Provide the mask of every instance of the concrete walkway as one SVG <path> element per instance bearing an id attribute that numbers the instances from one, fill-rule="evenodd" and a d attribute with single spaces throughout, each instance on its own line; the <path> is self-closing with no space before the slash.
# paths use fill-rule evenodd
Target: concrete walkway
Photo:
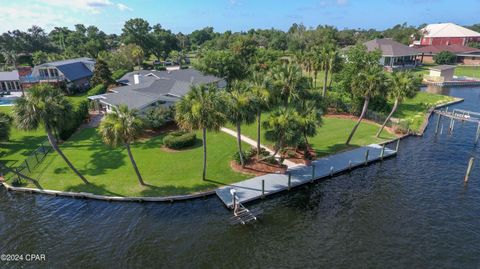
<path id="1" fill-rule="evenodd" d="M 241 135 L 241 140 L 246 143 L 254 147 L 257 147 L 257 141 L 243 135 Z M 233 130 L 223 127 L 222 126 L 221 131 L 226 133 L 236 138 L 237 138 L 237 132 Z M 300 165 L 288 160 L 284 160 L 283 164 L 284 164 L 289 168 L 291 168 Z M 272 156 L 275 152 L 273 150 L 261 144 L 260 146 L 270 153 Z M 273 156 L 278 159 L 281 157 L 278 153 L 277 155 Z"/>
<path id="2" fill-rule="evenodd" d="M 372 144 L 367 146 L 325 157 L 312 162 L 312 166 L 298 165 L 287 170 L 291 174 L 290 183 L 290 187 L 294 187 L 331 176 L 356 167 L 365 166 L 366 164 L 381 160 L 382 146 L 376 144 Z M 238 200 L 241 203 L 252 201 L 262 197 L 262 182 L 264 182 L 264 190 L 263 195 L 266 196 L 289 189 L 288 174 L 269 174 L 261 176 L 255 177 L 244 181 L 222 187 L 215 191 L 219 197 L 227 207 L 232 207 L 232 196 L 229 190 L 235 189 Z M 385 148 L 383 157 L 387 158 L 396 154 L 395 150 Z M 366 158 L 366 153 L 368 149 L 368 161 Z"/>

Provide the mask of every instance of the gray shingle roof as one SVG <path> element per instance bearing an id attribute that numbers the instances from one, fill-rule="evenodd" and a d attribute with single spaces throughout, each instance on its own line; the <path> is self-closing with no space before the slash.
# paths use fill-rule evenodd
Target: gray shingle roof
<path id="1" fill-rule="evenodd" d="M 12 70 L 14 71 L 4 72 L 0 72 L 0 81 L 18 81 L 19 79 L 19 74 L 17 70 Z"/>
<path id="2" fill-rule="evenodd" d="M 215 76 L 205 75 L 194 69 L 181 69 L 173 71 L 159 71 L 143 70 L 128 73 L 117 81 L 126 85 L 112 89 L 115 93 L 109 93 L 102 95 L 100 100 L 104 103 L 116 106 L 123 104 L 127 105 L 130 109 L 141 109 L 159 100 L 170 102 L 175 102 L 188 93 L 192 84 L 194 85 L 214 83 L 223 81 Z M 134 75 L 139 74 L 139 84 L 134 84 Z"/>
<path id="3" fill-rule="evenodd" d="M 367 48 L 368 51 L 373 51 L 377 49 L 381 50 L 383 56 L 391 56 L 395 57 L 406 56 L 416 55 L 418 54 L 417 50 L 402 44 L 391 39 L 376 39 L 365 42 L 364 44 Z"/>

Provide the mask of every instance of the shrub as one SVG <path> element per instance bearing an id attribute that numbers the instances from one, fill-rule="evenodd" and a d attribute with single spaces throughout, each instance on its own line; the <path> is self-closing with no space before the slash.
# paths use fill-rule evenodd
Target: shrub
<path id="1" fill-rule="evenodd" d="M 69 138 L 78 128 L 84 121 L 88 116 L 88 108 L 89 104 L 88 100 L 84 100 L 78 104 L 73 110 L 66 112 L 68 113 L 66 122 L 61 128 L 59 131 L 59 137 L 63 140 L 65 140 Z"/>
<path id="2" fill-rule="evenodd" d="M 236 151 L 233 155 L 233 159 L 237 164 L 241 164 L 240 156 L 239 151 Z M 242 155 L 244 159 L 245 163 L 248 163 L 247 153 L 244 150 L 242 154 Z"/>
<path id="3" fill-rule="evenodd" d="M 447 51 L 441 51 L 441 52 L 433 56 L 433 60 L 434 60 L 436 64 L 455 64 L 456 60 L 456 56 L 454 53 Z"/>
<path id="4" fill-rule="evenodd" d="M 165 66 L 160 65 L 156 65 L 154 68 L 156 69 L 154 70 L 161 71 L 166 71 L 167 70 Z"/>
<path id="5" fill-rule="evenodd" d="M 264 158 L 264 162 L 269 163 L 267 164 L 275 165 L 279 164 L 279 161 L 273 156 L 271 156 L 269 157 L 265 159 Z"/>
<path id="6" fill-rule="evenodd" d="M 152 64 L 144 63 L 142 63 L 142 68 L 145 70 L 152 70 L 154 67 Z"/>
<path id="7" fill-rule="evenodd" d="M 161 127 L 166 124 L 166 123 L 172 119 L 172 110 L 165 107 L 158 106 L 160 107 L 153 107 L 147 110 L 145 114 L 145 120 L 148 125 L 152 128 L 156 129 Z"/>
<path id="8" fill-rule="evenodd" d="M 194 146 L 196 142 L 196 134 L 194 133 L 185 132 L 181 131 L 175 131 L 177 132 L 172 132 L 163 138 L 163 142 L 166 147 L 173 149 L 180 149 L 188 147 Z"/>
<path id="9" fill-rule="evenodd" d="M 102 84 L 100 84 L 96 86 L 91 89 L 86 93 L 90 96 L 91 96 L 103 94 L 106 92 L 106 87 Z"/>
<path id="10" fill-rule="evenodd" d="M 117 80 L 124 76 L 125 74 L 129 72 L 129 70 L 123 69 L 119 69 L 112 73 L 112 79 L 116 81 Z"/>

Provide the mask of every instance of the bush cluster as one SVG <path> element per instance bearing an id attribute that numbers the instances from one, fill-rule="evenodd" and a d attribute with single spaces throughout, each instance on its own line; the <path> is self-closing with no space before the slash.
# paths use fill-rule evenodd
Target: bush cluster
<path id="1" fill-rule="evenodd" d="M 61 128 L 58 133 L 60 138 L 63 140 L 67 140 L 78 128 L 84 121 L 88 116 L 88 100 L 84 100 L 71 110 L 66 112 L 67 114 L 67 118 L 66 122 Z"/>
<path id="2" fill-rule="evenodd" d="M 103 94 L 106 92 L 106 87 L 102 84 L 100 84 L 96 86 L 91 89 L 86 93 L 90 96 L 91 96 Z"/>
<path id="3" fill-rule="evenodd" d="M 243 151 L 243 155 L 245 163 L 249 163 L 252 159 L 257 153 L 257 149 L 253 147 L 246 151 Z M 261 149 L 260 154 L 260 158 L 264 158 L 269 156 L 270 154 L 266 149 L 262 148 Z M 241 164 L 239 152 L 237 151 L 236 151 L 233 156 L 233 160 L 238 164 Z"/>
<path id="4" fill-rule="evenodd" d="M 177 132 L 172 132 L 167 135 L 163 138 L 163 142 L 166 147 L 173 149 L 180 149 L 188 147 L 194 146 L 196 142 L 196 134 L 182 131 L 175 131 Z"/>
<path id="5" fill-rule="evenodd" d="M 117 80 L 124 76 L 125 74 L 129 72 L 129 70 L 123 69 L 119 69 L 112 73 L 112 79 L 116 81 Z"/>
<path id="6" fill-rule="evenodd" d="M 161 71 L 166 71 L 167 70 L 165 66 L 160 65 L 156 65 L 154 68 L 156 69 L 154 70 Z"/>

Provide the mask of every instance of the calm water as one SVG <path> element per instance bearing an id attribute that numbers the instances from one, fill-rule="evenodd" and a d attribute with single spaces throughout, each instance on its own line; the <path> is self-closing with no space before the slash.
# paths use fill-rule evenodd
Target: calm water
<path id="1" fill-rule="evenodd" d="M 124 267 L 135 268 L 155 267 L 160 268 L 332 268 L 480 268 L 480 163 L 476 164 L 467 188 L 463 184 L 463 178 L 470 155 L 480 157 L 480 146 L 474 149 L 473 142 L 476 126 L 456 124 L 454 135 L 450 137 L 446 133 L 435 139 L 432 127 L 423 138 L 409 138 L 403 141 L 399 157 L 319 183 L 248 206 L 252 208 L 261 207 L 264 211 L 260 221 L 250 226 L 232 226 L 227 223 L 231 213 L 227 211 L 216 197 L 181 203 L 167 204 L 124 204 L 10 193 L 0 188 L 0 253 L 33 253 L 46 254 L 47 263 L 0 263 L 0 267 L 63 267 L 67 265 L 86 268 Z M 455 107 L 480 111 L 480 88 L 458 88 L 446 90 L 449 94 L 468 99 Z"/>

